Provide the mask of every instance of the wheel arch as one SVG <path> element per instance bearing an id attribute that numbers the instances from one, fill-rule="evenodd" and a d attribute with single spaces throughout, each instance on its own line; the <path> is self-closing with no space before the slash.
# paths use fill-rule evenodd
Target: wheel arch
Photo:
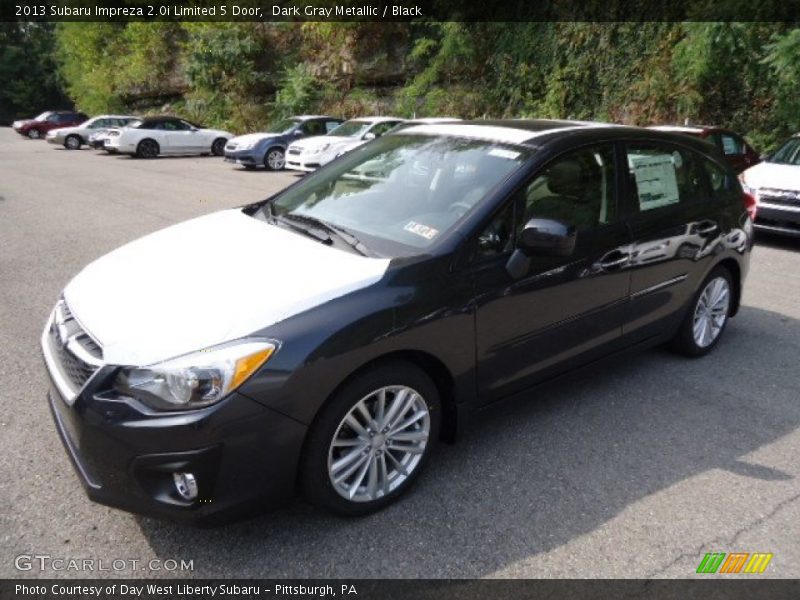
<path id="1" fill-rule="evenodd" d="M 721 266 L 727 269 L 731 275 L 733 287 L 733 302 L 728 315 L 732 317 L 738 313 L 740 306 L 742 290 L 741 272 L 741 268 L 738 262 L 734 259 L 729 257 L 722 260 L 715 264 L 714 268 Z"/>

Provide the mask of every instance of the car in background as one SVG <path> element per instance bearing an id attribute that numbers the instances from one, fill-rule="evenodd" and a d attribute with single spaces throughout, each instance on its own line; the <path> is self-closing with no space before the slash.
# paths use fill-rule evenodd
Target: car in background
<path id="1" fill-rule="evenodd" d="M 229 132 L 203 127 L 177 117 L 167 116 L 145 118 L 131 126 L 109 130 L 104 142 L 104 148 L 110 151 L 132 155 L 141 158 L 153 158 L 163 155 L 223 155 L 225 145 L 232 136 Z"/>
<path id="2" fill-rule="evenodd" d="M 716 126 L 668 125 L 657 125 L 648 127 L 654 130 L 689 135 L 705 139 L 717 147 L 734 170 L 738 173 L 756 164 L 760 161 L 759 155 L 747 142 L 744 137 L 730 130 Z"/>
<path id="3" fill-rule="evenodd" d="M 225 147 L 225 161 L 240 165 L 247 169 L 253 169 L 263 165 L 266 169 L 271 171 L 282 170 L 285 166 L 285 156 L 287 147 L 293 142 L 302 138 L 314 136 L 326 135 L 342 123 L 344 119 L 321 115 L 302 115 L 292 117 L 279 121 L 270 127 L 268 131 L 248 134 L 230 139 Z"/>
<path id="4" fill-rule="evenodd" d="M 80 149 L 82 145 L 88 145 L 91 134 L 100 131 L 106 131 L 110 128 L 124 127 L 128 125 L 132 122 L 138 120 L 138 117 L 127 115 L 100 115 L 92 118 L 76 126 L 53 129 L 47 132 L 46 136 L 46 140 L 50 143 L 64 146 L 67 150 L 75 150 Z"/>
<path id="5" fill-rule="evenodd" d="M 366 117 L 346 121 L 326 135 L 322 136 L 312 137 L 292 143 L 287 150 L 286 159 L 286 168 L 296 170 L 308 172 L 313 171 L 352 149 L 384 134 L 404 120 L 396 117 Z"/>
<path id="6" fill-rule="evenodd" d="M 763 162 L 744 171 L 739 178 L 745 190 L 755 198 L 757 208 L 755 225 L 757 229 L 785 235 L 800 237 L 800 132 L 790 138 L 780 146 L 776 152 L 763 157 Z"/>
<path id="7" fill-rule="evenodd" d="M 12 125 L 13 129 L 21 135 L 33 139 L 39 139 L 44 137 L 48 131 L 56 128 L 74 126 L 84 122 L 88 119 L 87 115 L 81 112 L 69 111 L 46 111 L 32 119 L 14 121 Z"/>
<path id="8" fill-rule="evenodd" d="M 202 216 L 132 241 L 89 264 L 68 283 L 42 330 L 41 347 L 50 377 L 49 405 L 55 427 L 90 499 L 130 511 L 200 522 L 239 508 L 276 506 L 301 490 L 314 505 L 348 516 L 366 515 L 393 503 L 413 485 L 442 436 L 449 437 L 497 401 L 526 394 L 536 402 L 535 386 L 605 358 L 666 342 L 685 355 L 698 358 L 714 350 L 737 311 L 750 260 L 752 233 L 743 191 L 732 169 L 707 142 L 638 128 L 549 120 L 508 120 L 418 126 L 372 141 L 263 201 Z"/>

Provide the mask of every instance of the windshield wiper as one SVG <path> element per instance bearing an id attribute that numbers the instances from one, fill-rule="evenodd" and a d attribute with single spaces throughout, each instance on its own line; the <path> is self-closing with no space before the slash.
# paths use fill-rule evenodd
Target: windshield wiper
<path id="1" fill-rule="evenodd" d="M 368 248 L 351 232 L 345 228 L 327 222 L 309 215 L 293 213 L 288 213 L 280 216 L 280 218 L 307 224 L 314 226 L 324 231 L 335 235 L 349 246 L 364 256 L 368 256 L 370 252 Z M 329 234 L 327 239 L 331 240 Z"/>
<path id="2" fill-rule="evenodd" d="M 333 244 L 333 240 L 329 234 L 324 232 L 324 228 L 309 229 L 308 227 L 298 226 L 299 219 L 287 219 L 287 215 L 276 215 L 273 205 L 270 201 L 263 208 L 267 221 L 273 224 L 287 226 L 294 230 L 310 237 L 327 245 Z"/>

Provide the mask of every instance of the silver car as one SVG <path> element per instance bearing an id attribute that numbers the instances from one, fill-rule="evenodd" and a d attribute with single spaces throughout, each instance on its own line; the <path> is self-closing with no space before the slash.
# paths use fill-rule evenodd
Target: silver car
<path id="1" fill-rule="evenodd" d="M 89 144 L 89 139 L 93 133 L 110 128 L 123 127 L 138 119 L 138 117 L 127 115 L 100 115 L 87 120 L 79 125 L 71 127 L 53 129 L 46 134 L 46 139 L 49 143 L 62 145 L 69 150 L 75 150 L 80 149 L 82 145 Z"/>

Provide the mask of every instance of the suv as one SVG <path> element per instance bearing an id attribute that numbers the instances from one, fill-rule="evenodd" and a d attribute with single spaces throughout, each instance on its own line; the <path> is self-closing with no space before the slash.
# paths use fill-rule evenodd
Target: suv
<path id="1" fill-rule="evenodd" d="M 713 126 L 688 126 L 660 125 L 649 128 L 660 131 L 685 134 L 705 139 L 715 145 L 732 167 L 738 173 L 758 163 L 760 159 L 758 154 L 746 141 L 742 136 L 727 129 Z"/>
<path id="2" fill-rule="evenodd" d="M 697 358 L 713 350 L 738 309 L 753 242 L 749 208 L 734 172 L 704 141 L 644 129 L 563 121 L 509 120 L 415 126 L 364 144 L 266 200 L 180 223 L 128 244 L 91 263 L 67 285 L 44 328 L 40 342 L 52 383 L 49 401 L 58 430 L 89 496 L 100 503 L 174 519 L 206 520 L 246 506 L 266 507 L 289 500 L 299 485 L 310 502 L 342 515 L 363 515 L 394 502 L 414 483 L 442 436 L 449 437 L 490 403 L 522 393 L 535 400 L 534 386 L 613 354 L 667 342 L 683 354 Z"/>
<path id="3" fill-rule="evenodd" d="M 294 141 L 311 136 L 325 135 L 342 123 L 342 119 L 327 116 L 309 115 L 303 115 L 281 120 L 270 127 L 268 132 L 246 134 L 229 140 L 225 147 L 225 161 L 240 165 L 247 169 L 253 169 L 262 165 L 268 170 L 274 171 L 283 169 L 285 165 L 285 155 L 288 145 Z"/>
<path id="4" fill-rule="evenodd" d="M 75 126 L 80 124 L 88 119 L 87 115 L 81 112 L 63 111 L 47 111 L 32 119 L 15 121 L 12 126 L 18 133 L 31 139 L 39 139 L 45 136 L 48 131 L 55 128 Z"/>
<path id="5" fill-rule="evenodd" d="M 758 210 L 755 225 L 757 229 L 800 238 L 800 134 L 796 134 L 784 143 L 773 154 L 765 156 L 763 162 L 745 171 L 739 177 L 746 191 L 752 194 L 756 200 Z"/>

